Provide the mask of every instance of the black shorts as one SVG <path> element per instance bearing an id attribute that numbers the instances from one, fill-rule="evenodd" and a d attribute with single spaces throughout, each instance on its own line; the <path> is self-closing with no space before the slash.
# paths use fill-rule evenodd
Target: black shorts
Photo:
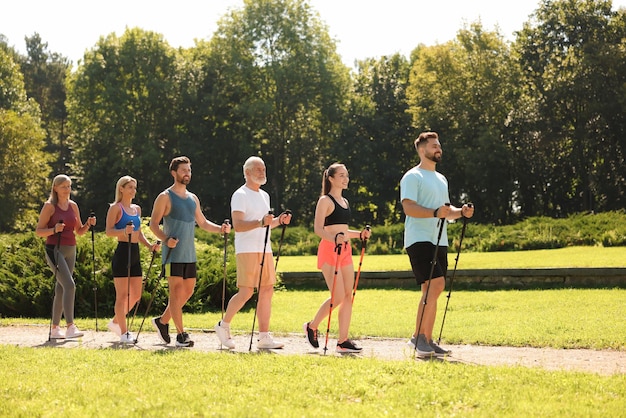
<path id="1" fill-rule="evenodd" d="M 177 277 L 181 277 L 184 279 L 197 278 L 196 263 L 193 263 L 170 263 L 163 266 L 162 273 L 164 277 L 169 277 L 173 276 Z"/>
<path id="2" fill-rule="evenodd" d="M 115 277 L 122 278 L 129 277 L 128 266 L 128 260 L 129 242 L 118 242 L 118 245 L 114 253 L 112 261 L 112 272 L 114 279 Z M 131 243 L 130 246 L 131 255 L 130 264 L 130 277 L 142 277 L 142 271 L 139 247 L 139 243 Z"/>
<path id="3" fill-rule="evenodd" d="M 435 248 L 435 245 L 429 242 L 417 242 L 406 248 L 407 253 L 409 257 L 413 273 L 416 279 L 418 286 L 431 279 L 430 275 Z M 437 260 L 434 267 L 432 278 L 445 277 L 447 273 L 448 262 L 447 257 L 447 246 L 439 246 L 437 250 Z"/>

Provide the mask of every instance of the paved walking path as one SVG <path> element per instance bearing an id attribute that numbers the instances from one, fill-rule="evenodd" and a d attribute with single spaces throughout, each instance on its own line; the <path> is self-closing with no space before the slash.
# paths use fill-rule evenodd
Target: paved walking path
<path id="1" fill-rule="evenodd" d="M 452 350 L 452 355 L 441 361 L 480 365 L 496 365 L 538 367 L 550 370 L 562 370 L 590 372 L 605 375 L 626 373 L 626 351 L 511 347 L 476 346 L 471 345 L 442 345 L 446 348 Z M 48 327 L 40 325 L 28 325 L 24 326 L 0 326 L 0 345 L 11 345 L 25 347 L 45 347 L 99 349 L 105 348 L 151 350 L 168 350 L 177 349 L 173 343 L 164 346 L 155 333 L 150 329 L 141 333 L 137 344 L 133 346 L 124 346 L 119 343 L 119 338 L 110 332 L 87 330 L 84 336 L 78 339 L 48 341 Z M 406 344 L 406 339 L 365 338 L 357 341 L 363 348 L 362 357 L 396 361 L 414 361 L 414 352 Z M 285 348 L 271 352 L 281 355 L 323 355 L 323 349 L 313 349 L 306 341 L 302 333 L 301 334 L 275 335 L 274 338 L 285 343 Z M 219 341 L 213 331 L 193 330 L 189 332 L 196 345 L 189 350 L 205 352 L 229 351 L 220 349 Z M 235 352 L 247 353 L 250 342 L 250 334 L 233 335 L 236 346 Z M 329 339 L 327 355 L 341 356 L 335 352 L 336 339 Z M 253 340 L 252 352 L 258 352 Z M 322 337 L 319 344 L 323 347 L 325 341 Z"/>

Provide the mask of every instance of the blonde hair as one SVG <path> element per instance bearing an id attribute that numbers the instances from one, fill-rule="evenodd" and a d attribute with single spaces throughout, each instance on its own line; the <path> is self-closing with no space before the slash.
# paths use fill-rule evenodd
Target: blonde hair
<path id="1" fill-rule="evenodd" d="M 115 200 L 112 204 L 112 205 L 117 203 L 121 201 L 122 199 L 122 194 L 120 189 L 126 185 L 131 182 L 133 182 L 137 183 L 136 179 L 128 175 L 125 175 L 120 178 L 117 182 L 115 192 Z"/>
<path id="2" fill-rule="evenodd" d="M 55 187 L 56 187 L 61 184 L 69 181 L 71 186 L 71 181 L 70 177 L 64 174 L 60 174 L 56 176 L 55 176 L 53 180 L 50 194 L 48 200 L 51 204 L 56 205 L 58 202 L 58 195 L 56 191 L 55 192 Z"/>

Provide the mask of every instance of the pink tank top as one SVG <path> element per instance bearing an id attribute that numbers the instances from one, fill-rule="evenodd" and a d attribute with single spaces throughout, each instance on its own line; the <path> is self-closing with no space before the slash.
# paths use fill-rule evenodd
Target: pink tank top
<path id="1" fill-rule="evenodd" d="M 76 240 L 74 232 L 77 221 L 76 216 L 70 204 L 65 212 L 57 205 L 55 205 L 55 211 L 51 217 L 47 226 L 52 229 L 61 219 L 65 225 L 64 229 L 61 233 L 61 237 L 60 244 L 67 246 L 76 246 Z M 55 234 L 47 237 L 46 242 L 47 245 L 57 245 L 59 241 L 57 235 Z"/>

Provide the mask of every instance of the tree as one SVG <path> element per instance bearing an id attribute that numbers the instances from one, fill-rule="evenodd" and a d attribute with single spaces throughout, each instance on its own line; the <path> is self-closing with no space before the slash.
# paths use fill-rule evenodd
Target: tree
<path id="1" fill-rule="evenodd" d="M 129 29 L 119 38 L 114 34 L 101 38 L 93 49 L 86 53 L 83 62 L 71 76 L 68 89 L 68 101 L 70 137 L 74 160 L 70 163 L 74 174 L 78 179 L 77 189 L 84 204 L 102 218 L 114 196 L 114 184 L 121 175 L 131 175 L 138 180 L 137 203 L 149 209 L 157 194 L 170 183 L 171 178 L 167 172 L 167 167 L 171 158 L 181 152 L 175 124 L 177 104 L 176 85 L 176 61 L 175 52 L 163 39 L 161 35 L 135 28 Z"/>
<path id="2" fill-rule="evenodd" d="M 415 155 L 412 143 L 416 133 L 411 124 L 411 116 L 407 111 L 406 91 L 410 67 L 407 59 L 398 54 L 388 57 L 363 60 L 358 63 L 358 72 L 354 77 L 349 107 L 340 139 L 333 144 L 333 154 L 337 160 L 345 163 L 350 173 L 351 183 L 348 195 L 353 209 L 357 209 L 353 215 L 355 224 L 360 225 L 367 223 L 383 224 L 400 221 L 402 211 L 399 205 L 399 180 Z"/>
<path id="3" fill-rule="evenodd" d="M 625 137 L 626 53 L 624 46 L 626 31 L 624 12 L 612 12 L 610 0 L 574 0 L 552 1 L 544 0 L 530 22 L 526 23 L 518 34 L 515 47 L 523 73 L 523 91 L 522 104 L 513 119 L 518 133 L 516 148 L 520 150 L 520 167 L 531 169 L 533 175 L 520 179 L 520 194 L 525 212 L 530 215 L 539 213 L 554 216 L 563 216 L 573 212 L 619 209 L 625 206 L 626 181 L 623 170 L 626 141 Z M 540 208 L 533 202 L 540 202 Z"/>
<path id="4" fill-rule="evenodd" d="M 498 32 L 484 31 L 481 24 L 477 22 L 458 32 L 457 39 L 434 47 L 419 46 L 412 54 L 412 67 L 407 94 L 414 125 L 419 131 L 432 130 L 439 132 L 444 151 L 441 170 L 449 180 L 452 203 L 474 202 L 479 209 L 476 213 L 475 219 L 500 223 L 511 221 L 514 209 L 515 177 L 512 168 L 511 152 L 507 139 L 507 120 L 515 102 L 515 84 L 518 74 L 508 46 Z"/>
<path id="5" fill-rule="evenodd" d="M 65 79 L 71 68 L 68 59 L 56 53 L 49 53 L 47 43 L 43 43 L 39 34 L 35 33 L 32 37 L 25 37 L 27 53 L 20 61 L 27 96 L 35 99 L 40 106 L 43 126 L 46 132 L 46 151 L 53 155 L 52 172 L 56 174 L 67 172 L 69 167 L 67 166 L 70 156 L 70 150 L 66 142 L 67 137 L 66 128 L 67 120 Z"/>
<path id="6" fill-rule="evenodd" d="M 30 229 L 36 222 L 38 210 L 45 198 L 46 182 L 49 173 L 46 156 L 43 151 L 44 143 L 44 134 L 40 125 L 39 109 L 36 103 L 26 97 L 23 81 L 18 65 L 13 61 L 12 55 L 0 47 L 0 199 L 3 203 L 0 213 L 0 231 L 6 232 Z"/>
<path id="7" fill-rule="evenodd" d="M 206 64 L 204 73 L 212 83 L 210 97 L 216 100 L 200 110 L 202 115 L 210 119 L 221 139 L 241 151 L 236 167 L 240 167 L 244 159 L 253 154 L 263 157 L 268 167 L 268 187 L 273 200 L 277 204 L 293 210 L 299 220 L 312 219 L 322 171 L 326 163 L 330 144 L 338 135 L 349 79 L 348 70 L 341 62 L 325 27 L 305 0 L 245 0 L 243 9 L 233 11 L 222 20 L 210 43 L 210 59 Z M 243 181 L 238 170 L 239 184 Z"/>

